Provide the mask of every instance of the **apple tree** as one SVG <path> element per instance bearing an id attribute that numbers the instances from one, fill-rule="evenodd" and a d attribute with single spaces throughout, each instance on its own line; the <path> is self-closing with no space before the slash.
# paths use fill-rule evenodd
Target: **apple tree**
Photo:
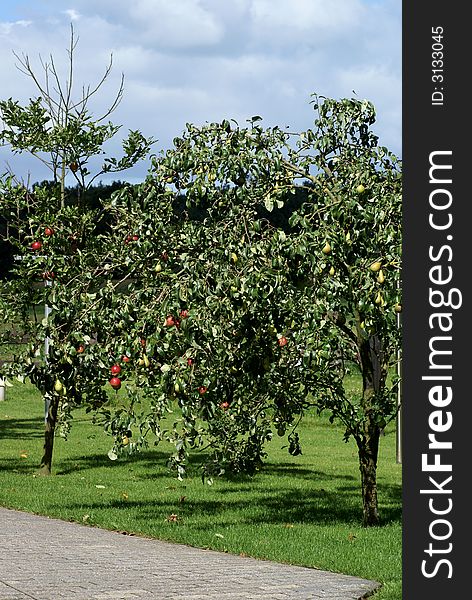
<path id="1" fill-rule="evenodd" d="M 2 331 L 2 337 L 8 341 L 19 332 L 26 344 L 18 346 L 19 350 L 9 367 L 10 373 L 22 379 L 28 377 L 42 393 L 47 406 L 44 452 L 40 472 L 50 475 L 56 426 L 60 423 L 62 432 L 66 434 L 72 409 L 80 404 L 95 408 L 108 398 L 102 385 L 107 381 L 107 371 L 114 361 L 108 350 L 107 342 L 114 334 L 110 323 L 102 320 L 103 311 L 97 309 L 107 291 L 119 285 L 109 268 L 110 254 L 108 215 L 102 206 L 89 207 L 83 200 L 83 193 L 97 175 L 107 172 L 119 172 L 132 166 L 149 152 L 151 142 L 138 131 L 131 131 L 123 143 L 123 156 L 119 159 L 106 157 L 95 176 L 89 170 L 89 163 L 96 155 L 103 154 L 106 142 L 116 135 L 119 128 L 106 120 L 121 98 L 123 85 L 103 117 L 94 118 L 88 105 L 110 73 L 111 62 L 102 79 L 95 87 L 83 87 L 79 99 L 75 98 L 73 85 L 74 57 L 77 42 L 72 29 L 68 60 L 68 78 L 62 83 L 54 61 L 43 62 L 43 80 L 35 73 L 27 56 L 19 57 L 20 69 L 32 78 L 40 95 L 24 107 L 12 99 L 0 101 L 1 126 L 0 139 L 14 153 L 30 152 L 50 171 L 51 182 L 29 186 L 9 171 L 0 178 L 1 215 L 6 223 L 4 238 L 15 248 L 16 262 L 7 277 L 1 281 L 0 312 L 8 328 Z M 74 178 L 77 184 L 76 194 L 67 196 L 66 176 Z M 44 317 L 44 306 L 48 307 L 49 315 Z M 103 331 L 109 331 L 103 342 Z"/>
<path id="2" fill-rule="evenodd" d="M 246 129 L 227 121 L 198 128 L 189 124 L 183 135 L 175 139 L 173 148 L 155 158 L 148 179 L 143 185 L 114 195 L 113 210 L 118 212 L 122 239 L 133 223 L 140 221 L 144 238 L 133 260 L 139 262 L 142 296 L 134 301 L 140 308 L 139 326 L 145 334 L 151 359 L 144 394 L 153 394 L 152 410 L 147 417 L 148 429 L 172 439 L 177 447 L 173 460 L 182 474 L 188 448 L 209 445 L 213 452 L 204 472 L 222 474 L 226 469 L 252 471 L 261 465 L 264 443 L 272 437 L 274 428 L 280 436 L 288 433 L 290 453 L 301 452 L 296 424 L 308 407 L 329 411 L 346 426 L 345 440 L 352 436 L 358 445 L 365 525 L 378 523 L 376 476 L 380 431 L 396 415 L 396 377 L 388 378 L 389 369 L 394 365 L 401 337 L 395 319 L 401 307 L 398 288 L 400 264 L 401 187 L 399 162 L 387 149 L 380 147 L 370 128 L 376 116 L 370 102 L 326 100 L 316 103 L 320 114 L 313 129 L 294 136 L 277 128 L 264 130 L 255 117 Z M 362 387 L 357 395 L 345 388 L 345 374 L 356 363 L 362 376 Z M 160 431 L 159 419 L 177 403 L 181 409 L 170 433 Z M 118 433 L 114 454 L 121 448 L 122 423 L 108 415 L 110 429 Z M 280 209 L 296 205 L 288 221 L 281 218 Z"/>
<path id="3" fill-rule="evenodd" d="M 206 445 L 212 450 L 211 460 L 205 465 L 205 475 L 221 474 L 226 470 L 253 471 L 261 466 L 264 443 L 271 438 L 273 421 L 282 436 L 304 409 L 304 394 L 293 392 L 305 386 L 297 325 L 303 326 L 300 316 L 293 322 L 293 295 L 288 295 L 291 273 L 280 250 L 288 245 L 287 235 L 269 221 L 266 207 L 284 167 L 281 163 L 287 135 L 278 128 L 263 130 L 254 118 L 249 128 L 240 128 L 225 121 L 198 128 L 190 124 L 182 136 L 174 140 L 175 147 L 154 158 L 148 179 L 141 186 L 129 186 L 114 194 L 108 209 L 113 216 L 115 238 L 133 266 L 135 274 L 125 293 L 118 299 L 120 315 L 129 314 L 124 350 L 129 350 L 136 370 L 131 385 L 125 387 L 129 396 L 135 398 L 135 385 L 153 408 L 142 421 L 141 435 L 148 431 L 175 442 L 176 451 L 171 461 L 182 475 L 189 449 Z M 118 415 L 105 407 L 106 426 L 116 436 L 112 457 L 122 449 L 123 432 L 129 427 L 123 420 L 124 411 L 120 407 Z M 161 430 L 163 417 L 177 407 L 176 420 L 168 430 Z M 139 243 L 132 247 L 123 243 L 132 230 L 139 236 Z M 297 453 L 296 433 L 290 434 L 290 449 Z M 277 190 L 273 201 L 282 204 L 282 190 L 277 201 Z M 145 340 L 145 348 L 139 348 L 138 340 Z"/>

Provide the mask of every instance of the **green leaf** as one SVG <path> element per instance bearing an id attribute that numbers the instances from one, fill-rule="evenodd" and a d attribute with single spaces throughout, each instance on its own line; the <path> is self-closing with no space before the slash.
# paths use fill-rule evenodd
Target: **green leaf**
<path id="1" fill-rule="evenodd" d="M 264 205 L 267 211 L 272 212 L 272 211 L 274 207 L 274 203 L 270 195 L 267 195 L 264 200 Z"/>

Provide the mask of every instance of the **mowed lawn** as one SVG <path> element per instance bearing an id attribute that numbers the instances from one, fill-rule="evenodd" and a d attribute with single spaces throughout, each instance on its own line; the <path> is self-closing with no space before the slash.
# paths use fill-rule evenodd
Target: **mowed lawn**
<path id="1" fill-rule="evenodd" d="M 68 441 L 57 438 L 54 461 L 54 476 L 47 478 L 35 476 L 42 450 L 43 401 L 31 385 L 17 383 L 7 390 L 7 400 L 0 403 L 0 505 L 123 532 L 131 532 L 201 547 L 345 573 L 379 581 L 384 585 L 375 596 L 375 600 L 399 600 L 401 596 L 401 466 L 395 463 L 395 432 L 392 425 L 381 439 L 378 477 L 381 526 L 367 529 L 361 526 L 361 500 L 356 445 L 342 442 L 343 429 L 313 414 L 304 418 L 300 430 L 303 454 L 294 458 L 282 447 L 287 441 L 276 436 L 267 448 L 268 456 L 265 467 L 255 477 L 243 476 L 215 479 L 213 485 L 202 484 L 199 467 L 202 454 L 193 455 L 188 477 L 180 482 L 166 469 L 167 446 L 158 446 L 127 459 L 109 460 L 107 453 L 112 441 L 82 410 L 75 413 Z"/>

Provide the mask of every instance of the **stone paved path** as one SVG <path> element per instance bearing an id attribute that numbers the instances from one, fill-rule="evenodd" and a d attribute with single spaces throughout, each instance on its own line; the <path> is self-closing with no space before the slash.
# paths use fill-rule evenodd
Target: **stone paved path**
<path id="1" fill-rule="evenodd" d="M 129 536 L 72 523 L 0 508 L 0 600 L 137 600 L 177 600 L 357 600 L 365 597 L 378 587 L 378 583 L 353 577 L 204 550 L 139 537 Z"/>

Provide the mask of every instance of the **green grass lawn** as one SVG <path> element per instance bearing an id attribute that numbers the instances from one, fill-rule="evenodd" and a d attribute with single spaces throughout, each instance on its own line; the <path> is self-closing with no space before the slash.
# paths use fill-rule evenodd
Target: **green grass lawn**
<path id="1" fill-rule="evenodd" d="M 43 401 L 32 386 L 17 384 L 7 389 L 7 401 L 0 403 L 0 505 L 115 530 L 131 532 L 201 547 L 345 573 L 379 581 L 384 585 L 375 596 L 375 600 L 399 600 L 401 596 L 401 466 L 395 463 L 395 432 L 392 426 L 381 439 L 378 475 L 381 526 L 367 529 L 361 527 L 361 501 L 356 447 L 354 442 L 342 443 L 342 428 L 331 425 L 327 419 L 314 416 L 304 417 L 300 431 L 304 454 L 293 458 L 282 446 L 286 441 L 276 437 L 268 447 L 269 455 L 264 469 L 254 477 L 243 476 L 215 480 L 212 486 L 202 483 L 198 466 L 201 456 L 193 456 L 188 478 L 181 482 L 166 470 L 166 449 L 164 445 L 129 458 L 112 462 L 106 457 L 112 441 L 83 411 L 76 411 L 69 440 L 56 439 L 53 476 L 48 478 L 35 476 L 42 452 Z"/>

